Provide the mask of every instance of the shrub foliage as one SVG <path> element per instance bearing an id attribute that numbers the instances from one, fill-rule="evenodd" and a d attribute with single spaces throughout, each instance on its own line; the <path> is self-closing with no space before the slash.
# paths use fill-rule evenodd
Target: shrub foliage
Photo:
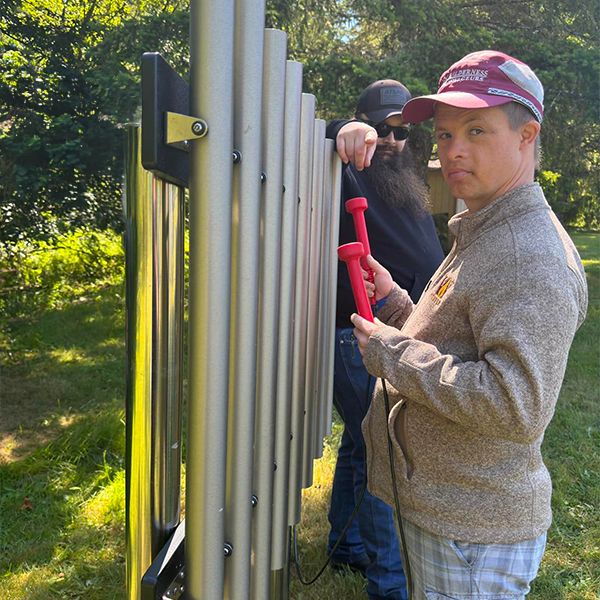
<path id="1" fill-rule="evenodd" d="M 87 228 L 77 228 L 71 231 L 55 236 L 49 240 L 21 240 L 17 242 L 0 244 L 0 314 L 12 319 L 28 317 L 43 309 L 51 308 L 89 293 L 95 288 L 101 287 L 109 283 L 120 282 L 124 275 L 124 261 L 121 237 L 111 230 L 94 230 Z"/>

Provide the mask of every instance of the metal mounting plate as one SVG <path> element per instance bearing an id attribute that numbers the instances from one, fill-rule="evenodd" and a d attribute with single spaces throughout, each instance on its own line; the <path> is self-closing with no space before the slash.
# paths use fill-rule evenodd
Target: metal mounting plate
<path id="1" fill-rule="evenodd" d="M 198 139 L 205 136 L 208 130 L 208 127 L 205 121 L 199 118 L 172 112 L 165 112 L 165 142 L 170 145 L 193 139 Z"/>
<path id="2" fill-rule="evenodd" d="M 181 115 L 189 115 L 189 84 L 156 52 L 147 52 L 142 55 L 141 63 L 142 85 L 142 163 L 145 168 L 153 172 L 158 176 L 179 185 L 187 187 L 189 178 L 189 156 L 183 143 L 173 146 L 166 144 L 166 122 L 165 113 L 177 113 Z M 201 137 L 190 134 L 190 138 Z"/>

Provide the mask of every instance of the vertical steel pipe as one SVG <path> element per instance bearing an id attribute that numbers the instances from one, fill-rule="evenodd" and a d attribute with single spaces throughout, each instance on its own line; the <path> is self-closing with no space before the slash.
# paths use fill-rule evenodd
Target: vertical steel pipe
<path id="1" fill-rule="evenodd" d="M 322 392 L 323 380 L 325 373 L 323 362 L 324 356 L 324 344 L 327 327 L 328 277 L 328 256 L 330 240 L 329 224 L 330 220 L 330 198 L 326 195 L 327 159 L 327 141 L 324 130 L 321 147 L 320 184 L 318 190 L 321 198 L 319 219 L 320 223 L 319 264 L 319 274 L 317 310 L 318 322 L 316 335 L 315 382 L 314 386 L 315 392 L 315 405 L 313 422 L 314 426 L 312 439 L 313 443 L 313 459 L 319 458 L 322 454 L 323 423 L 324 411 L 322 405 L 323 396 Z"/>
<path id="2" fill-rule="evenodd" d="M 151 203 L 153 236 L 152 241 L 153 280 L 152 285 L 152 365 L 151 369 L 152 387 L 150 407 L 152 415 L 151 451 L 152 459 L 151 487 L 152 491 L 152 556 L 156 555 L 179 522 L 180 506 L 180 462 L 181 458 L 180 437 L 182 382 L 183 300 L 183 191 L 178 187 L 158 179 L 154 179 Z"/>
<path id="3" fill-rule="evenodd" d="M 283 147 L 284 103 L 282 97 L 285 87 L 287 36 L 283 31 L 268 29 L 265 33 L 265 51 L 263 101 L 263 161 L 266 178 L 263 188 L 263 207 L 261 217 L 261 252 L 258 359 L 256 425 L 255 464 L 255 493 L 257 500 L 253 523 L 253 570 L 251 592 L 253 600 L 268 600 L 270 579 L 272 499 L 273 489 L 275 426 L 275 403 L 278 344 L 277 329 L 279 314 L 280 245 L 283 186 Z"/>
<path id="4" fill-rule="evenodd" d="M 234 93 L 234 146 L 242 158 L 234 167 L 232 229 L 232 274 L 230 352 L 230 388 L 227 446 L 225 541 L 234 549 L 225 564 L 225 597 L 231 600 L 242 600 L 249 597 L 250 577 L 252 502 L 254 425 L 255 415 L 257 325 L 261 188 L 262 93 L 263 65 L 264 3 L 245 0 L 237 0 L 235 10 Z"/>
<path id="5" fill-rule="evenodd" d="M 322 388 L 325 398 L 323 402 L 326 410 L 324 421 L 325 425 L 323 436 L 331 434 L 333 395 L 334 361 L 335 351 L 335 329 L 337 290 L 337 275 L 339 263 L 336 249 L 339 241 L 340 197 L 342 166 L 341 160 L 337 154 L 333 140 L 326 140 L 325 165 L 330 174 L 325 192 L 330 200 L 331 212 L 329 223 L 329 231 L 330 249 L 327 254 L 328 266 L 327 271 L 328 303 L 327 308 L 329 315 L 325 342 L 326 350 L 325 354 L 326 374 Z"/>
<path id="6" fill-rule="evenodd" d="M 191 115 L 205 118 L 208 124 L 208 136 L 191 143 L 190 164 L 190 222 L 189 379 L 188 432 L 186 475 L 186 597 L 190 600 L 218 599 L 223 597 L 224 581 L 224 523 L 229 347 L 232 183 L 234 0 L 222 0 L 218 3 L 190 0 Z"/>
<path id="7" fill-rule="evenodd" d="M 302 462 L 303 452 L 305 382 L 306 360 L 306 335 L 308 292 L 310 235 L 310 216 L 313 161 L 312 154 L 314 135 L 315 96 L 303 93 L 301 109 L 299 204 L 298 209 L 296 269 L 295 287 L 296 295 L 294 311 L 294 325 L 292 385 L 291 443 L 289 464 L 290 468 L 288 504 L 288 526 L 298 522 L 300 518 L 300 503 L 303 466 Z"/>
<path id="8" fill-rule="evenodd" d="M 330 425 L 328 421 L 330 414 L 329 404 L 332 398 L 332 392 L 333 358 L 335 327 L 335 315 L 337 264 L 337 247 L 339 220 L 339 189 L 333 192 L 332 183 L 334 164 L 333 158 L 334 150 L 334 140 L 325 139 L 325 143 L 322 218 L 323 228 L 321 258 L 320 306 L 318 336 L 319 334 L 317 366 L 318 370 L 316 387 L 318 400 L 318 409 L 316 433 L 314 437 L 315 447 L 315 457 L 321 457 L 323 448 L 323 438 L 330 430 Z"/>
<path id="9" fill-rule="evenodd" d="M 313 168 L 313 176 L 311 192 L 310 231 L 310 247 L 309 266 L 307 331 L 305 385 L 305 408 L 302 488 L 310 487 L 312 483 L 314 451 L 314 441 L 317 407 L 317 392 L 316 388 L 317 378 L 317 348 L 319 317 L 320 272 L 321 260 L 322 224 L 323 161 L 324 153 L 325 131 L 326 123 L 321 119 L 316 119 L 314 125 L 314 139 L 312 152 Z"/>
<path id="10" fill-rule="evenodd" d="M 125 237 L 127 282 L 126 297 L 127 326 L 126 439 L 126 583 L 128 600 L 140 600 L 142 575 L 152 561 L 151 454 L 151 419 L 150 402 L 152 383 L 152 230 L 151 204 L 153 176 L 141 166 L 141 133 L 138 127 L 130 126 L 127 131 L 127 139 L 125 173 L 125 207 L 126 229 Z"/>
<path id="11" fill-rule="evenodd" d="M 325 344 L 328 332 L 328 322 L 329 314 L 327 308 L 329 301 L 329 291 L 328 287 L 329 279 L 330 228 L 331 212 L 331 199 L 327 193 L 329 172 L 328 163 L 328 144 L 332 140 L 324 140 L 323 157 L 323 174 L 321 190 L 322 198 L 320 215 L 322 230 L 320 251 L 318 317 L 315 369 L 315 428 L 313 438 L 313 455 L 316 459 L 322 456 L 324 424 L 325 414 L 324 402 L 326 397 L 323 392 L 326 376 Z"/>
<path id="12" fill-rule="evenodd" d="M 287 61 L 286 71 L 283 167 L 283 184 L 284 188 L 282 213 L 278 341 L 276 401 L 275 464 L 273 488 L 272 542 L 271 547 L 271 598 L 287 598 L 284 575 L 287 563 L 288 531 L 287 508 L 290 448 L 292 381 L 293 324 L 295 291 L 296 233 L 298 210 L 298 192 L 301 94 L 302 84 L 302 64 L 292 61 Z"/>
<path id="13" fill-rule="evenodd" d="M 152 557 L 156 556 L 165 540 L 161 534 L 161 522 L 165 507 L 164 477 L 167 469 L 164 452 L 167 410 L 166 403 L 166 350 L 167 344 L 163 279 L 165 271 L 164 264 L 164 195 L 166 183 L 155 177 L 153 184 L 151 203 L 149 208 L 152 215 L 152 261 L 153 265 L 152 290 L 152 364 L 151 370 L 152 388 L 149 407 L 152 415 L 151 447 L 152 465 L 151 483 L 152 495 Z"/>
<path id="14" fill-rule="evenodd" d="M 163 448 L 164 464 L 163 484 L 165 489 L 161 519 L 166 539 L 179 523 L 181 504 L 181 439 L 183 379 L 184 269 L 184 218 L 185 208 L 183 188 L 167 183 L 164 195 L 164 243 L 165 247 L 163 285 L 163 292 L 165 299 L 166 344 L 165 375 L 166 384 L 165 405 L 165 435 Z"/>

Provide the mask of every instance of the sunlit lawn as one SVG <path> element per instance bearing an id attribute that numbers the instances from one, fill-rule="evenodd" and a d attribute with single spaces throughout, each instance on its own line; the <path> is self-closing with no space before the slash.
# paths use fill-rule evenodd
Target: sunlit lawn
<path id="1" fill-rule="evenodd" d="M 0 599 L 5 600 L 80 599 L 107 600 L 124 598 L 124 364 L 122 284 L 116 281 L 79 300 L 10 325 L 0 337 L 3 361 L 0 384 Z M 600 234 L 573 233 L 586 265 L 590 291 L 589 317 L 576 337 L 557 411 L 544 443 L 544 454 L 554 480 L 554 520 L 540 574 L 529 597 L 535 600 L 593 600 L 600 595 Z M 326 441 L 324 457 L 316 463 L 314 485 L 304 492 L 302 520 L 298 528 L 300 555 L 305 577 L 311 577 L 324 561 L 327 530 L 326 514 L 340 425 L 336 423 L 333 436 Z M 367 598 L 360 576 L 332 574 L 328 569 L 319 581 L 308 589 L 292 578 L 291 599 L 338 600 Z"/>

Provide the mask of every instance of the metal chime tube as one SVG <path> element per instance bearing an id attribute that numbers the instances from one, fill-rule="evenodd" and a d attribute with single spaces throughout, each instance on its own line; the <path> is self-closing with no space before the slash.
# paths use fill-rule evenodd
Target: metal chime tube
<path id="1" fill-rule="evenodd" d="M 166 392 L 167 414 L 165 449 L 167 467 L 165 477 L 166 488 L 163 521 L 169 534 L 179 523 L 181 514 L 181 459 L 182 455 L 181 438 L 183 391 L 183 350 L 184 302 L 184 232 L 185 194 L 183 188 L 167 183 L 165 198 L 166 255 L 165 262 L 166 270 L 164 281 L 168 329 L 167 333 L 166 372 L 167 388 Z"/>
<path id="2" fill-rule="evenodd" d="M 223 597 L 224 579 L 224 521 L 229 345 L 232 180 L 233 60 L 234 4 L 232 0 L 222 0 L 218 3 L 191 0 L 190 11 L 191 96 L 190 101 L 191 114 L 205 118 L 209 128 L 207 136 L 191 143 L 190 164 L 190 223 L 189 378 L 188 430 L 186 478 L 186 598 L 193 600 L 219 599 Z"/>
<path id="3" fill-rule="evenodd" d="M 326 421 L 327 413 L 327 401 L 329 396 L 327 392 L 329 363 L 328 358 L 329 346 L 328 341 L 331 335 L 330 319 L 331 317 L 329 307 L 336 297 L 331 295 L 330 277 L 330 253 L 336 251 L 336 247 L 332 245 L 331 227 L 332 211 L 338 207 L 337 196 L 333 197 L 331 193 L 331 182 L 332 168 L 331 154 L 333 150 L 333 140 L 325 139 L 323 166 L 324 170 L 322 191 L 323 197 L 321 218 L 322 222 L 322 229 L 320 258 L 319 309 L 318 314 L 319 322 L 317 330 L 318 341 L 317 346 L 315 395 L 317 408 L 315 432 L 313 437 L 315 458 L 322 456 L 323 440 L 327 427 Z"/>
<path id="4" fill-rule="evenodd" d="M 152 385 L 152 216 L 148 208 L 151 204 L 153 175 L 141 167 L 141 133 L 139 128 L 131 126 L 127 131 L 127 141 L 125 173 L 126 183 L 126 215 L 127 325 L 127 348 L 128 360 L 126 406 L 126 535 L 127 541 L 126 574 L 127 598 L 131 600 L 139 600 L 142 576 L 152 559 L 151 428 L 151 413 L 148 407 Z"/>
<path id="5" fill-rule="evenodd" d="M 152 427 L 151 441 L 152 453 L 152 514 L 153 524 L 152 547 L 153 557 L 158 552 L 179 522 L 180 510 L 181 418 L 183 335 L 183 270 L 184 250 L 183 227 L 183 189 L 159 179 L 154 179 L 153 188 L 152 207 L 153 232 L 152 251 L 153 263 L 152 368 L 152 391 L 151 395 Z"/>
<path id="6" fill-rule="evenodd" d="M 328 275 L 327 284 L 329 292 L 327 310 L 329 315 L 325 337 L 325 375 L 322 385 L 321 390 L 325 397 L 323 404 L 326 410 L 324 421 L 325 426 L 323 436 L 331 434 L 333 398 L 334 361 L 335 351 L 335 330 L 337 283 L 337 276 L 339 263 L 336 249 L 338 245 L 339 235 L 340 205 L 340 196 L 342 169 L 342 164 L 337 154 L 333 140 L 326 140 L 326 155 L 325 160 L 326 170 L 330 172 L 330 176 L 326 179 L 329 186 L 325 192 L 331 200 L 330 204 L 331 210 L 329 221 L 327 221 L 329 229 L 329 248 L 326 258 L 328 265 L 327 271 Z"/>
<path id="7" fill-rule="evenodd" d="M 128 338 L 127 449 L 128 462 L 127 511 L 128 542 L 127 571 L 128 598 L 139 599 L 141 576 L 179 522 L 180 512 L 181 419 L 183 334 L 183 189 L 156 178 L 141 167 L 138 143 L 139 127 L 129 129 L 127 174 L 127 290 Z"/>
<path id="8" fill-rule="evenodd" d="M 152 218 L 152 256 L 153 268 L 152 295 L 153 299 L 152 308 L 152 388 L 149 406 L 152 417 L 151 445 L 152 465 L 151 485 L 152 493 L 152 555 L 155 556 L 165 541 L 161 535 L 161 518 L 165 507 L 164 496 L 165 490 L 163 484 L 167 468 L 161 448 L 164 444 L 167 424 L 166 397 L 166 351 L 167 345 L 165 303 L 163 284 L 165 270 L 164 259 L 164 195 L 166 183 L 156 177 L 153 181 L 152 197 L 150 207 Z"/>
<path id="9" fill-rule="evenodd" d="M 315 435 L 317 406 L 316 380 L 317 364 L 316 365 L 319 316 L 321 245 L 323 186 L 323 166 L 325 131 L 326 122 L 318 118 L 314 124 L 314 140 L 312 152 L 313 160 L 313 175 L 311 197 L 310 232 L 309 280 L 308 287 L 308 310 L 306 326 L 307 330 L 305 386 L 305 395 L 304 399 L 305 407 L 302 488 L 312 486 L 314 450 L 313 436 Z"/>
<path id="10" fill-rule="evenodd" d="M 283 148 L 284 102 L 282 96 L 285 86 L 287 35 L 281 31 L 269 29 L 265 33 L 265 53 L 263 119 L 264 126 L 263 151 L 264 170 L 266 178 L 263 188 L 263 207 L 261 219 L 261 256 L 258 365 L 255 460 L 255 492 L 257 503 L 254 513 L 253 534 L 253 551 L 252 600 L 268 600 L 270 580 L 272 497 L 273 493 L 275 422 L 275 402 L 278 346 L 277 329 L 279 313 L 280 244 L 283 186 Z"/>
<path id="11" fill-rule="evenodd" d="M 261 121 L 264 17 L 264 4 L 245 0 L 237 0 L 235 21 L 234 90 L 234 147 L 240 154 L 240 161 L 234 167 L 232 226 L 232 275 L 229 385 L 230 390 L 227 447 L 225 540 L 234 550 L 225 563 L 225 597 L 231 600 L 242 600 L 248 598 L 250 586 L 252 498 L 256 363 L 257 325 L 261 188 Z"/>
<path id="12" fill-rule="evenodd" d="M 271 559 L 271 598 L 286 598 L 286 576 L 288 534 L 287 507 L 291 422 L 293 327 L 295 289 L 296 233 L 298 210 L 298 192 L 301 94 L 302 82 L 302 64 L 287 60 L 286 75 L 284 119 L 283 184 L 284 188 L 282 212 L 279 310 L 276 401 L 275 463 L 276 467 L 274 472 Z"/>
<path id="13" fill-rule="evenodd" d="M 288 503 L 288 525 L 292 525 L 300 521 L 300 503 L 302 480 L 302 469 L 303 445 L 306 351 L 306 333 L 308 294 L 310 235 L 310 215 L 313 161 L 312 153 L 314 136 L 315 96 L 303 93 L 301 109 L 300 160 L 299 200 L 297 230 L 297 251 L 296 264 L 293 353 L 292 387 L 291 442 L 289 465 L 290 469 Z"/>
<path id="14" fill-rule="evenodd" d="M 318 251 L 319 257 L 318 269 L 319 273 L 317 306 L 318 322 L 316 330 L 315 356 L 314 395 L 314 409 L 312 441 L 313 447 L 313 459 L 319 458 L 322 454 L 323 409 L 322 405 L 323 397 L 321 390 L 323 384 L 324 372 L 323 358 L 324 352 L 324 329 L 326 328 L 328 295 L 327 290 L 327 253 L 329 249 L 329 223 L 331 204 L 331 199 L 326 193 L 326 184 L 327 171 L 326 167 L 328 159 L 325 131 L 324 130 L 320 149 L 321 157 L 319 193 L 321 198 L 319 219 L 320 227 L 320 237 Z M 327 126 L 324 121 L 323 127 Z"/>

